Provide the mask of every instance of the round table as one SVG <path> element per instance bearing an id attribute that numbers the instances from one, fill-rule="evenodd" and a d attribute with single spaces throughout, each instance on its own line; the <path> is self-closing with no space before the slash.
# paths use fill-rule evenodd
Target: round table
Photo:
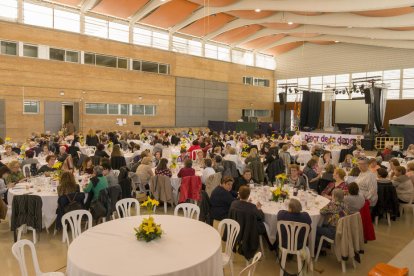
<path id="1" fill-rule="evenodd" d="M 262 205 L 262 210 L 265 216 L 265 221 L 267 225 L 267 232 L 269 239 L 272 243 L 275 242 L 277 233 L 277 215 L 280 210 L 287 210 L 287 203 L 280 203 L 268 200 L 271 198 L 270 192 L 273 188 L 265 186 L 252 189 L 250 198 L 251 198 L 253 203 L 260 201 Z M 321 219 L 320 210 L 329 203 L 329 199 L 318 195 L 302 191 L 298 192 L 304 195 L 301 197 L 299 193 L 297 197 L 292 196 L 292 191 L 289 191 L 290 198 L 295 198 L 302 202 L 303 212 L 307 212 L 310 216 L 312 221 L 311 230 L 309 237 L 309 247 L 312 257 L 314 253 L 317 226 L 322 222 Z M 305 208 L 305 204 L 304 199 L 307 198 L 308 208 Z"/>
<path id="2" fill-rule="evenodd" d="M 43 227 L 47 229 L 52 225 L 56 218 L 56 210 L 58 206 L 58 195 L 55 188 L 51 188 L 49 185 L 44 191 L 38 191 L 38 189 L 32 188 L 27 189 L 25 188 L 34 184 L 32 183 L 18 183 L 15 188 L 8 189 L 7 199 L 8 201 L 8 212 L 10 217 L 13 199 L 14 195 L 22 195 L 27 194 L 40 196 L 42 200 L 42 217 Z"/>
<path id="3" fill-rule="evenodd" d="M 218 276 L 223 275 L 221 245 L 221 239 L 219 233 L 212 227 L 199 221 L 178 216 L 160 215 L 153 215 L 155 222 L 161 225 L 164 232 L 161 238 L 148 242 L 136 240 L 134 227 L 138 227 L 145 216 L 135 216 L 110 221 L 96 226 L 83 233 L 72 242 L 68 250 L 66 274 L 70 276 L 126 275 L 146 275 L 203 276 Z"/>

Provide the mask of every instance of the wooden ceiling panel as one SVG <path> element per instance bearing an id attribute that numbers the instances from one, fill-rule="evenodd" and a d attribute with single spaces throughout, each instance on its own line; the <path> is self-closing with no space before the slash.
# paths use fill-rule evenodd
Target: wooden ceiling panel
<path id="1" fill-rule="evenodd" d="M 127 18 L 135 13 L 146 4 L 147 4 L 149 0 L 102 0 L 99 4 L 92 9 L 93 12 L 100 13 L 112 16 L 123 18 Z"/>
<path id="2" fill-rule="evenodd" d="M 336 43 L 335 41 L 331 41 L 319 40 L 311 40 L 313 41 L 308 41 L 308 43 L 310 43 L 320 45 L 331 45 Z"/>
<path id="3" fill-rule="evenodd" d="M 300 26 L 300 24 L 296 24 L 280 23 L 263 23 L 262 26 L 272 29 L 283 30 L 287 30 L 294 29 Z"/>
<path id="4" fill-rule="evenodd" d="M 153 12 L 139 22 L 146 24 L 162 28 L 169 28 L 181 22 L 186 18 L 192 14 L 195 10 L 199 8 L 199 5 L 185 0 L 173 0 L 161 6 Z"/>
<path id="5" fill-rule="evenodd" d="M 295 37 L 307 38 L 312 37 L 316 37 L 320 35 L 321 34 L 315 33 L 293 33 L 289 34 L 290 36 Z"/>
<path id="6" fill-rule="evenodd" d="M 236 11 L 231 11 L 227 12 L 228 14 L 244 19 L 260 19 L 268 17 L 276 13 L 273 11 L 263 11 L 257 12 L 250 10 L 234 10 Z"/>
<path id="7" fill-rule="evenodd" d="M 401 7 L 403 8 L 398 8 L 382 10 L 375 10 L 358 12 L 354 12 L 354 14 L 356 14 L 369 17 L 389 17 L 402 15 L 414 12 L 414 9 L 411 7 Z"/>
<path id="8" fill-rule="evenodd" d="M 276 55 L 274 56 L 279 55 L 285 53 L 303 45 L 303 42 L 299 41 L 300 42 L 294 42 L 288 43 L 271 48 L 265 51 L 267 54 Z"/>
<path id="9" fill-rule="evenodd" d="M 198 4 L 202 6 L 207 5 L 205 6 L 216 7 L 223 7 L 228 5 L 233 4 L 239 1 L 240 0 L 190 0 L 190 1 Z"/>
<path id="10" fill-rule="evenodd" d="M 414 27 L 397 27 L 393 28 L 385 28 L 389 30 L 402 31 L 409 31 L 414 30 Z"/>
<path id="11" fill-rule="evenodd" d="M 83 0 L 57 0 L 53 1 L 55 2 L 63 4 L 70 6 L 72 6 L 76 7 L 80 5 Z"/>
<path id="12" fill-rule="evenodd" d="M 237 28 L 226 32 L 219 35 L 214 38 L 213 39 L 213 40 L 224 43 L 230 44 L 238 41 L 251 35 L 260 30 L 264 28 L 263 26 L 256 24 L 252 25 L 250 25 Z"/>
<path id="13" fill-rule="evenodd" d="M 321 15 L 324 13 L 320 12 L 291 12 L 294 14 L 308 16 L 314 16 Z"/>
<path id="14" fill-rule="evenodd" d="M 235 19 L 235 17 L 225 13 L 220 13 L 218 14 L 212 15 L 201 19 L 196 21 L 180 30 L 180 32 L 196 36 L 202 37 L 208 34 L 217 30 L 225 25 L 229 22 Z"/>
<path id="15" fill-rule="evenodd" d="M 285 37 L 287 35 L 283 34 L 277 34 L 273 35 L 267 36 L 259 38 L 249 41 L 239 46 L 242 48 L 249 49 L 247 50 L 252 50 L 259 49 L 265 46 L 273 43 Z"/>

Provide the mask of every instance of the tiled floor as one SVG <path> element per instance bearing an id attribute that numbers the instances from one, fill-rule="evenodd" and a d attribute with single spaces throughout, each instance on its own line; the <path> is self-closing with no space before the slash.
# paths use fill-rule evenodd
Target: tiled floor
<path id="1" fill-rule="evenodd" d="M 346 275 L 353 276 L 367 275 L 367 273 L 376 263 L 383 262 L 388 262 L 395 255 L 409 242 L 414 239 L 414 216 L 410 212 L 388 226 L 385 220 L 380 220 L 379 225 L 375 228 L 376 232 L 377 240 L 366 244 L 365 248 L 365 253 L 362 257 L 362 263 L 358 265 L 355 271 L 349 263 Z M 55 236 L 51 233 L 42 232 L 40 240 L 36 245 L 40 266 L 43 271 L 65 271 L 67 250 L 66 243 L 61 243 L 61 232 Z M 18 265 L 11 252 L 11 247 L 13 243 L 13 234 L 9 230 L 8 223 L 3 221 L 0 225 L 0 275 L 4 276 L 13 275 L 20 275 Z M 324 275 L 326 276 L 342 274 L 340 265 L 336 260 L 332 253 L 330 251 L 326 257 L 320 257 L 319 261 L 315 266 L 315 271 L 312 275 Z M 273 253 L 265 249 L 266 257 L 259 262 L 255 275 L 259 276 L 266 275 L 279 275 L 279 266 Z M 237 275 L 245 265 L 244 259 L 240 256 L 236 255 L 234 260 L 235 270 L 235 275 Z M 296 266 L 296 261 L 290 261 L 289 266 L 293 273 Z M 229 269 L 225 269 L 225 275 L 230 275 Z M 30 232 L 25 238 L 32 239 Z M 27 255 L 27 260 L 32 259 Z"/>

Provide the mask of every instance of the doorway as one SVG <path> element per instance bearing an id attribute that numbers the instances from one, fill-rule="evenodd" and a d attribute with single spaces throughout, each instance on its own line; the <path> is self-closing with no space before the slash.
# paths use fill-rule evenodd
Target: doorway
<path id="1" fill-rule="evenodd" d="M 63 124 L 67 124 L 69 121 L 73 123 L 74 121 L 74 109 L 73 104 L 62 104 L 63 110 Z"/>

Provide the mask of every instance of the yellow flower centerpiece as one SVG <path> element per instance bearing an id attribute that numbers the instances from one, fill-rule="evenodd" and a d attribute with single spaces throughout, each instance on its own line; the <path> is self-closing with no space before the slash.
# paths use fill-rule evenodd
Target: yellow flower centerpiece
<path id="1" fill-rule="evenodd" d="M 52 167 L 52 168 L 56 170 L 51 175 L 54 180 L 59 180 L 62 172 L 61 170 L 63 163 L 59 161 L 57 161 L 57 163 L 56 161 Z"/>
<path id="2" fill-rule="evenodd" d="M 272 193 L 272 200 L 274 201 L 278 201 L 280 197 L 282 200 L 283 201 L 288 198 L 289 194 L 288 195 L 288 191 L 284 190 L 283 187 L 277 187 Z"/>
<path id="3" fill-rule="evenodd" d="M 141 224 L 138 228 L 134 228 L 137 240 L 144 240 L 147 242 L 149 242 L 155 239 L 160 238 L 163 232 L 160 224 L 156 224 L 153 217 L 149 216 L 148 218 L 144 218 Z M 141 207 L 146 207 L 148 212 L 152 215 L 154 206 L 158 206 L 159 202 L 156 200 L 149 197 L 148 197 L 146 201 L 141 204 Z"/>
<path id="4" fill-rule="evenodd" d="M 177 167 L 177 161 L 178 155 L 174 154 L 172 154 L 171 157 L 171 162 L 170 169 L 176 169 Z"/>
<path id="5" fill-rule="evenodd" d="M 281 174 L 276 175 L 276 179 L 280 184 L 281 187 L 282 185 L 282 188 L 285 183 L 286 183 L 287 179 L 287 175 L 285 173 L 281 173 Z"/>

